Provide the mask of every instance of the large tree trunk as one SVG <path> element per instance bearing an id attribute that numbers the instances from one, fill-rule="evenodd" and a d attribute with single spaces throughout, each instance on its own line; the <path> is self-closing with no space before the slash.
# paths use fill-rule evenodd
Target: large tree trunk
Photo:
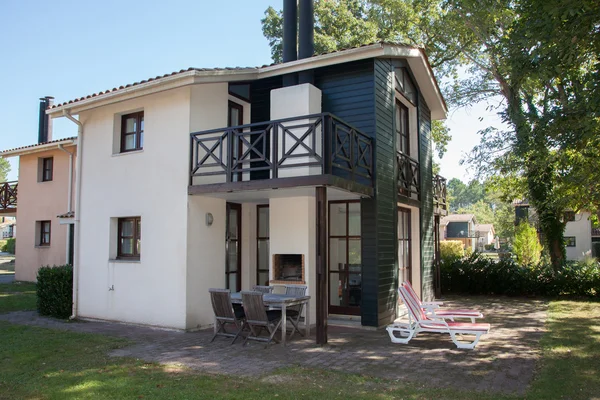
<path id="1" fill-rule="evenodd" d="M 548 249 L 552 266 L 555 271 L 559 271 L 565 261 L 564 232 L 565 224 L 558 216 L 562 214 L 561 212 L 544 210 L 540 211 L 538 210 L 539 221 L 541 233 L 543 237 L 545 246 Z"/>

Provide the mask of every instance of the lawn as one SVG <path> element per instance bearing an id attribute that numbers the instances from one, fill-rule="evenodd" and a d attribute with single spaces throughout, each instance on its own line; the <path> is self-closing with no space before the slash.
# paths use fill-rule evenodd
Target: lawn
<path id="1" fill-rule="evenodd" d="M 17 283 L 4 284 L 0 284 L 0 313 L 21 310 L 35 310 L 36 308 L 35 284 L 16 282 Z"/>
<path id="2" fill-rule="evenodd" d="M 423 387 L 400 382 L 329 371 L 295 368 L 285 369 L 257 380 L 226 376 L 204 375 L 177 365 L 160 365 L 132 359 L 107 356 L 109 351 L 129 344 L 124 340 L 98 335 L 84 334 L 21 326 L 0 322 L 0 399 L 30 398 L 43 399 L 77 399 L 82 398 L 105 399 L 186 399 L 199 398 L 222 399 L 295 399 L 299 398 L 346 399 L 518 399 L 513 396 L 461 392 Z M 553 301 L 550 308 L 549 331 L 542 341 L 544 356 L 537 377 L 527 395 L 527 399 L 592 399 L 600 393 L 600 323 L 600 302 Z M 12 296 L 24 296 L 31 293 L 33 285 L 0 285 L 0 312 L 16 308 L 5 305 Z M 30 308 L 32 303 L 23 302 L 23 307 Z"/>

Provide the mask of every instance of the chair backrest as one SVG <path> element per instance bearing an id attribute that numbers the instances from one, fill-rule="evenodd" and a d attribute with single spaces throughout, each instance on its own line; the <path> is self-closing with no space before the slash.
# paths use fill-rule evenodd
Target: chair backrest
<path id="1" fill-rule="evenodd" d="M 263 286 L 257 285 L 253 287 L 253 291 L 255 291 L 263 293 L 272 293 L 274 287 L 272 286 Z"/>
<path id="2" fill-rule="evenodd" d="M 418 303 L 419 306 L 421 306 L 421 301 L 416 293 L 413 288 L 410 282 L 408 281 L 404 281 L 402 284 L 402 285 L 407 291 L 408 295 L 410 295 L 416 303 Z"/>
<path id="3" fill-rule="evenodd" d="M 297 296 L 299 297 L 306 296 L 307 286 L 303 285 L 286 285 L 286 290 L 285 294 L 288 295 Z"/>
<path id="4" fill-rule="evenodd" d="M 217 289 L 211 288 L 209 290 L 211 298 L 212 307 L 216 318 L 222 320 L 235 322 L 236 320 L 235 315 L 231 301 L 231 297 L 229 289 Z"/>
<path id="5" fill-rule="evenodd" d="M 307 286 L 303 285 L 286 285 L 286 293 L 284 294 L 288 295 L 300 297 L 306 296 Z M 294 310 L 300 313 L 301 313 L 303 308 L 303 304 L 298 304 L 300 305 L 296 305 L 287 307 L 288 310 Z"/>
<path id="6" fill-rule="evenodd" d="M 410 317 L 416 321 L 423 321 L 427 319 L 423 311 L 420 306 L 420 304 L 416 303 L 414 299 L 409 294 L 406 288 L 402 284 L 398 291 L 408 310 Z"/>
<path id="7" fill-rule="evenodd" d="M 255 291 L 241 291 L 242 303 L 247 322 L 250 324 L 259 325 L 263 324 L 266 326 L 268 323 L 268 318 L 266 313 L 265 306 L 263 300 L 263 293 Z"/>

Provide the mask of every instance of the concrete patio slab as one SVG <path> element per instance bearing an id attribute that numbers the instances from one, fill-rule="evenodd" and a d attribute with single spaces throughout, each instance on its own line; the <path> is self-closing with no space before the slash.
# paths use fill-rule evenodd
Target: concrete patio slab
<path id="1" fill-rule="evenodd" d="M 374 331 L 336 327 L 329 327 L 329 345 L 322 347 L 314 345 L 314 337 L 306 339 L 297 337 L 286 346 L 272 345 L 266 350 L 262 344 L 251 343 L 244 347 L 239 340 L 234 346 L 225 338 L 218 338 L 211 344 L 212 331 L 188 332 L 173 331 L 108 322 L 85 322 L 69 323 L 39 316 L 34 312 L 17 312 L 0 315 L 0 320 L 21 324 L 80 332 L 110 335 L 130 339 L 134 344 L 111 352 L 113 356 L 132 357 L 151 362 L 180 364 L 202 372 L 243 376 L 266 377 L 280 367 L 296 366 L 337 370 L 414 383 L 435 387 L 449 387 L 463 390 L 523 394 L 532 380 L 540 354 L 539 341 L 543 334 L 548 304 L 542 300 L 523 299 L 500 297 L 452 297 L 445 302 L 449 308 L 479 308 L 486 316 L 485 321 L 493 325 L 490 334 L 484 336 L 475 350 L 458 350 L 447 335 L 423 333 L 406 345 L 392 344 L 385 330 Z"/>

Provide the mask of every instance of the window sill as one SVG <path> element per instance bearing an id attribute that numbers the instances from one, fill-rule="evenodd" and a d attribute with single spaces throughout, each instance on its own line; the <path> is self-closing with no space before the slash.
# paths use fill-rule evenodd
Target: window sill
<path id="1" fill-rule="evenodd" d="M 34 248 L 41 249 L 49 249 L 50 247 L 50 245 L 35 245 Z"/>
<path id="2" fill-rule="evenodd" d="M 109 259 L 109 263 L 131 264 L 139 264 L 142 262 L 138 259 Z"/>
<path id="3" fill-rule="evenodd" d="M 112 156 L 113 157 L 125 156 L 127 155 L 143 153 L 144 149 L 142 147 L 142 149 L 131 151 L 121 152 L 117 153 L 113 153 Z"/>

